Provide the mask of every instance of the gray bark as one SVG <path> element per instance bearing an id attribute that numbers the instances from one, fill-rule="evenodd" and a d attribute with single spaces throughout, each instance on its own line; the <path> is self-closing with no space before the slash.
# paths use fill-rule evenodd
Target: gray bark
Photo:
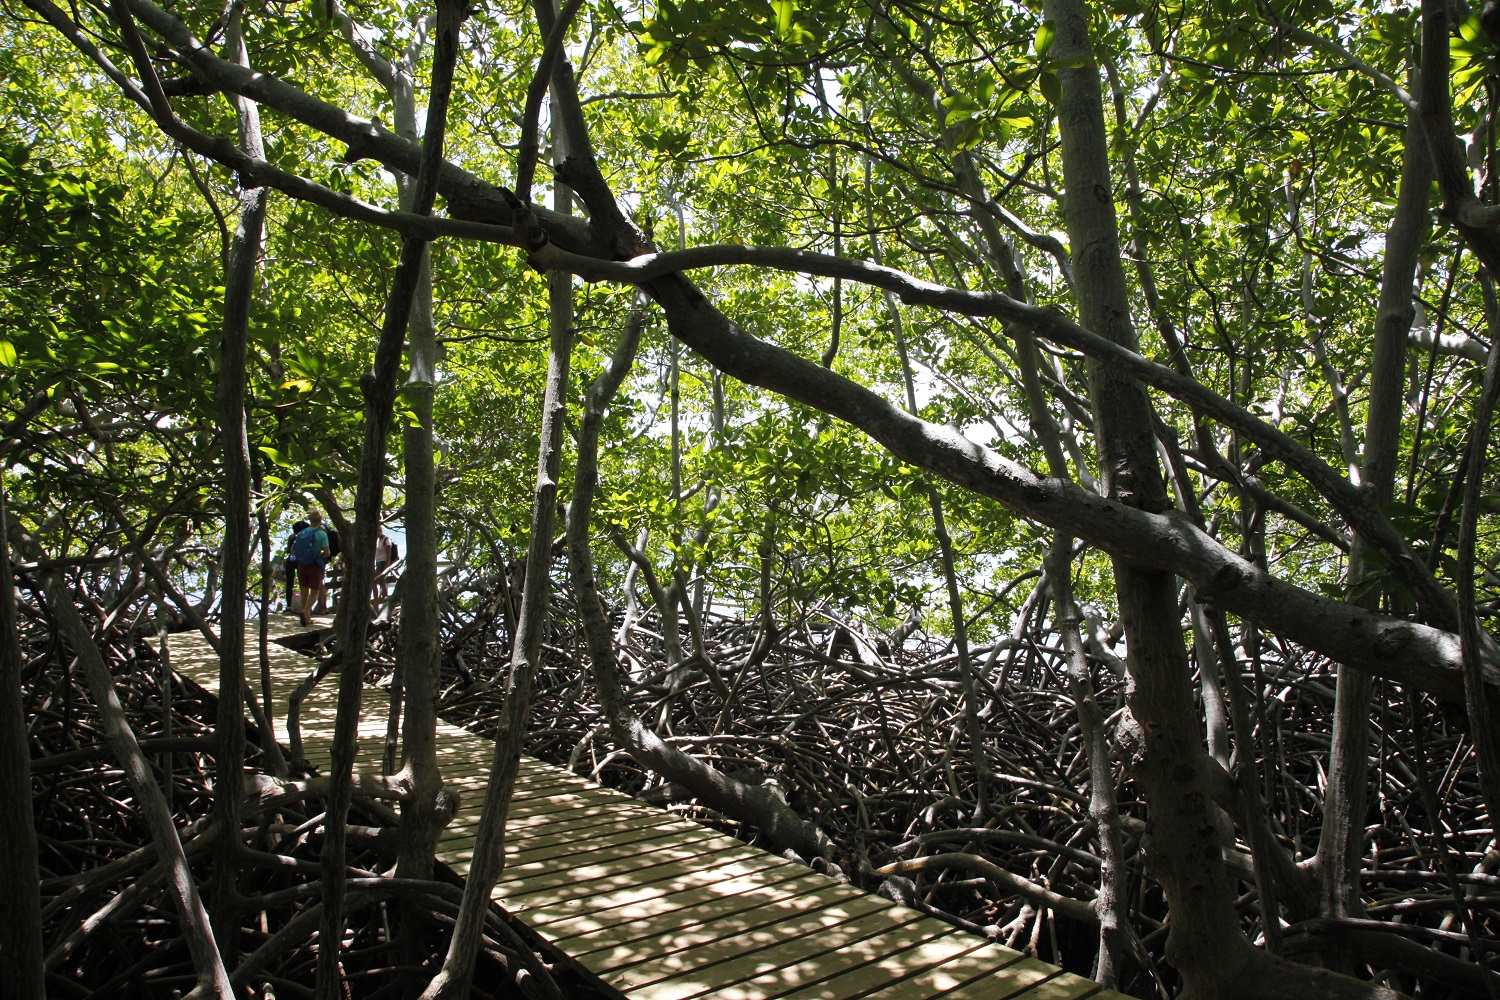
<path id="1" fill-rule="evenodd" d="M 415 291 L 427 250 L 424 239 L 404 238 L 392 283 L 372 371 L 361 380 L 365 401 L 365 424 L 359 483 L 356 497 L 354 542 L 348 556 L 347 592 L 356 596 L 341 608 L 343 657 L 330 768 L 331 785 L 326 820 L 327 835 L 322 854 L 324 906 L 320 928 L 316 994 L 320 1000 L 336 1000 L 342 993 L 338 944 L 343 935 L 346 883 L 346 818 L 352 795 L 352 770 L 355 757 L 365 654 L 371 608 L 367 599 L 373 584 L 373 560 L 386 472 L 386 448 L 403 345 Z M 427 123 L 412 204 L 414 214 L 429 215 L 436 195 L 436 173 L 441 157 L 464 5 L 450 0 L 439 0 Z"/>
<path id="2" fill-rule="evenodd" d="M 1360 472 L 1363 484 L 1381 507 L 1392 501 L 1404 407 L 1405 351 L 1414 320 L 1414 285 L 1420 250 L 1431 228 L 1428 204 L 1433 173 L 1420 122 L 1414 112 L 1409 119 L 1396 215 L 1387 234 L 1380 300 L 1375 324 L 1365 440 Z M 1320 885 L 1321 916 L 1335 918 L 1361 915 L 1359 873 L 1363 857 L 1369 784 L 1370 724 L 1373 678 L 1366 672 L 1339 666 L 1327 794 L 1315 865 Z M 1359 583 L 1366 574 L 1366 539 L 1357 535 L 1350 552 L 1349 582 Z M 1367 594 L 1360 603 L 1373 610 L 1379 606 L 1379 591 Z"/>
<path id="3" fill-rule="evenodd" d="M 401 620 L 391 703 L 391 728 L 401 727 L 401 778 L 409 783 L 414 794 L 403 803 L 397 869 L 400 878 L 431 878 L 436 841 L 440 833 L 442 787 L 436 740 L 438 680 L 437 536 L 435 510 L 436 483 L 433 438 L 433 411 L 438 353 L 433 315 L 431 254 L 422 253 L 407 329 L 408 376 L 404 393 L 417 422 L 403 425 L 403 451 L 406 484 L 403 517 L 407 548 L 402 590 Z M 392 99 L 396 133 L 409 142 L 418 143 L 415 68 L 424 50 L 427 36 L 423 15 L 412 12 L 412 35 L 402 57 L 395 63 L 368 49 L 343 11 L 335 14 L 347 43 Z M 397 173 L 401 210 L 410 212 L 417 206 L 415 177 Z"/>
<path id="4" fill-rule="evenodd" d="M 224 446 L 223 503 L 225 521 L 224 598 L 221 604 L 219 692 L 235 692 L 246 688 L 245 651 L 245 603 L 251 534 L 249 449 L 245 421 L 249 312 L 253 299 L 269 192 L 263 187 L 247 187 L 240 192 L 238 224 L 232 240 L 225 285 L 224 314 L 218 393 L 220 431 Z M 237 879 L 241 804 L 244 790 L 245 726 L 242 703 L 231 695 L 217 699 L 214 815 L 224 833 L 216 845 L 217 860 L 211 892 L 215 937 L 228 965 L 235 964 L 239 921 Z M 264 156 L 258 110 L 248 99 L 233 98 L 238 118 L 241 146 L 250 156 Z M 226 41 L 238 64 L 249 65 L 243 37 L 242 11 L 234 12 Z"/>
<path id="5" fill-rule="evenodd" d="M 433 436 L 433 405 L 436 389 L 437 347 L 432 313 L 431 254 L 424 255 L 408 336 L 409 377 L 405 393 L 418 422 L 403 429 L 406 488 L 404 516 L 407 547 L 397 671 L 402 679 L 405 709 L 402 737 L 403 772 L 411 782 L 415 795 L 402 811 L 403 836 L 398 859 L 398 875 L 411 878 L 430 878 L 437 838 L 442 827 L 437 823 L 442 786 L 436 739 L 439 663 L 437 581 L 436 481 Z"/>
<path id="6" fill-rule="evenodd" d="M 1089 814 L 1095 825 L 1100 847 L 1100 876 L 1093 912 L 1099 923 L 1100 945 L 1092 978 L 1110 988 L 1118 985 L 1121 953 L 1132 933 L 1125 919 L 1125 908 L 1122 898 L 1123 869 L 1118 810 L 1109 740 L 1103 713 L 1096 698 L 1080 630 L 1083 618 L 1072 593 L 1072 540 L 1063 536 L 1055 540 L 1047 559 L 1047 576 L 1057 610 L 1055 622 L 1065 653 L 1069 685 L 1089 759 Z"/>
<path id="7" fill-rule="evenodd" d="M 1493 827 L 1500 812 L 1500 731 L 1495 720 L 1500 717 L 1500 701 L 1492 687 L 1484 683 L 1481 666 L 1483 651 L 1494 647 L 1494 639 L 1484 631 L 1476 612 L 1475 590 L 1477 529 L 1483 484 L 1481 475 L 1470 475 L 1464 485 L 1457 553 L 1460 609 L 1464 659 L 1465 706 L 1478 760 L 1481 794 Z M 1470 442 L 1469 468 L 1484 469 L 1490 443 L 1488 436 L 1496 403 L 1500 396 L 1500 338 L 1500 303 L 1496 299 L 1493 276 L 1486 270 L 1481 276 L 1492 346 L 1474 419 L 1474 431 Z"/>
<path id="8" fill-rule="evenodd" d="M 549 276 L 549 315 L 550 341 L 547 377 L 540 417 L 539 450 L 524 585 L 507 685 L 472 861 L 450 943 L 442 966 L 423 995 L 423 1000 L 454 1000 L 469 993 L 491 892 L 503 869 L 506 820 L 518 773 L 551 592 L 550 571 L 571 357 L 574 335 L 571 277 L 557 272 Z M 565 185 L 557 184 L 559 204 L 569 204 Z M 567 69 L 564 61 L 557 72 Z"/>
<path id="9" fill-rule="evenodd" d="M 0 843 L 7 847 L 0 855 L 0 967 L 5 970 L 6 984 L 0 993 L 16 1000 L 42 1000 L 45 994 L 37 841 L 34 821 L 26 718 L 21 686 L 23 658 L 19 640 L 4 490 L 0 487 Z"/>
<path id="10" fill-rule="evenodd" d="M 1387 991 L 1347 979 L 1314 993 L 1305 976 L 1294 975 L 1275 958 L 1255 950 L 1241 932 L 1232 889 L 1221 858 L 1224 848 L 1213 801 L 1225 777 L 1204 751 L 1172 575 L 1114 558 L 1116 592 L 1129 650 L 1127 701 L 1132 718 L 1131 749 L 1134 769 L 1149 808 L 1147 865 L 1163 886 L 1172 915 L 1166 955 L 1184 977 L 1184 998 L 1390 995 Z M 1079 0 L 1047 0 L 1043 8 L 1057 32 L 1053 47 L 1062 95 L 1057 108 L 1064 163 L 1065 218 L 1073 253 L 1075 284 L 1082 324 L 1133 353 L 1136 349 L 1110 179 L 1099 73 L 1093 57 L 1087 7 Z M 1094 363 L 1090 370 L 1103 484 L 1112 499 L 1155 514 L 1167 510 L 1170 503 L 1157 459 L 1150 403 L 1140 385 L 1120 371 Z M 1251 984 L 1244 976 L 1252 962 L 1276 974 Z"/>

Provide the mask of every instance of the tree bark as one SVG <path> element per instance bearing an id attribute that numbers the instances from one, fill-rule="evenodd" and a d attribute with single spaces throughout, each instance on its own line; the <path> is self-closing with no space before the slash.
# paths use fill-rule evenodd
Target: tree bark
<path id="1" fill-rule="evenodd" d="M 1147 864 L 1164 889 L 1172 915 L 1166 955 L 1184 977 L 1184 998 L 1377 995 L 1376 988 L 1347 979 L 1330 992 L 1312 992 L 1309 976 L 1295 975 L 1277 960 L 1253 948 L 1240 930 L 1234 895 L 1221 856 L 1225 849 L 1213 802 L 1227 778 L 1205 753 L 1172 574 L 1114 559 L 1116 593 L 1128 646 L 1129 752 L 1149 809 Z M 1061 95 L 1057 108 L 1064 166 L 1065 214 L 1082 325 L 1130 351 L 1138 350 L 1121 256 L 1108 160 L 1100 81 L 1089 35 L 1089 14 L 1082 0 L 1046 0 L 1043 10 L 1057 31 L 1051 53 L 1057 61 Z M 1092 362 L 1090 372 L 1103 486 L 1112 500 L 1158 515 L 1171 507 L 1156 454 L 1151 406 L 1141 386 L 1119 370 Z M 1276 971 L 1277 986 L 1243 978 L 1251 962 Z"/>
<path id="2" fill-rule="evenodd" d="M 1414 317 L 1414 284 L 1420 251 L 1430 230 L 1431 159 L 1417 114 L 1411 113 L 1408 122 L 1397 209 L 1387 236 L 1380 299 L 1375 323 L 1367 421 L 1360 473 L 1362 485 L 1382 508 L 1392 500 L 1404 408 L 1405 352 Z M 1319 878 L 1321 916 L 1335 918 L 1361 915 L 1359 873 L 1363 858 L 1369 783 L 1370 713 L 1374 685 L 1371 674 L 1339 665 L 1332 739 L 1323 821 L 1314 866 Z M 1356 585 L 1367 575 L 1367 541 L 1357 534 L 1350 552 L 1349 582 Z M 1357 601 L 1372 611 L 1380 605 L 1378 588 Z"/>
<path id="3" fill-rule="evenodd" d="M 407 328 L 408 377 L 404 393 L 417 422 L 403 425 L 403 452 L 406 484 L 403 514 L 407 550 L 402 592 L 401 618 L 391 703 L 393 735 L 399 725 L 401 734 L 401 777 L 412 786 L 413 795 L 403 803 L 397 873 L 403 878 L 430 879 L 440 825 L 442 787 L 436 741 L 438 682 L 437 532 L 435 510 L 436 485 L 433 437 L 433 409 L 439 351 L 433 317 L 431 253 L 422 255 Z M 397 134 L 411 143 L 419 142 L 414 71 L 425 47 L 426 35 L 419 12 L 410 14 L 412 35 L 401 58 L 393 62 L 368 48 L 343 10 L 335 13 L 348 45 L 391 97 Z M 397 172 L 401 210 L 412 211 L 417 207 L 415 177 Z"/>
<path id="4" fill-rule="evenodd" d="M 320 928 L 316 994 L 320 1000 L 337 1000 L 341 994 L 339 944 L 343 936 L 346 877 L 346 817 L 352 796 L 352 770 L 355 756 L 370 608 L 367 598 L 373 584 L 373 560 L 386 472 L 386 449 L 402 350 L 415 291 L 427 250 L 424 239 L 404 237 L 386 308 L 373 369 L 361 380 L 365 399 L 365 429 L 355 511 L 355 539 L 348 558 L 347 589 L 355 598 L 344 602 L 343 656 L 330 768 L 331 786 L 326 819 L 327 835 L 322 854 L 324 908 Z M 427 123 L 413 201 L 414 214 L 429 215 L 436 195 L 436 173 L 441 157 L 464 5 L 456 0 L 439 0 Z"/>
<path id="5" fill-rule="evenodd" d="M 550 574 L 572 347 L 575 339 L 571 276 L 554 272 L 548 281 L 550 342 L 548 369 L 541 414 L 538 460 L 521 606 L 503 707 L 476 842 L 462 900 L 444 963 L 423 995 L 423 1000 L 455 1000 L 469 993 L 481 940 L 483 922 L 493 888 L 503 869 L 507 812 L 514 792 L 525 735 L 528 729 L 532 695 L 551 594 Z M 559 204 L 569 204 L 565 185 L 557 184 Z"/>
<path id="6" fill-rule="evenodd" d="M 441 829 L 437 822 L 442 784 L 436 737 L 439 655 L 438 641 L 436 483 L 433 437 L 433 406 L 436 389 L 437 347 L 432 312 L 431 256 L 423 258 L 408 337 L 409 376 L 405 393 L 417 421 L 403 430 L 406 487 L 404 517 L 407 545 L 397 671 L 403 682 L 405 711 L 402 733 L 402 769 L 415 793 L 402 812 L 403 835 L 399 851 L 397 874 L 409 878 L 430 878 L 437 839 Z"/>
<path id="7" fill-rule="evenodd" d="M 1477 615 L 1475 591 L 1477 529 L 1482 496 L 1482 475 L 1473 474 L 1465 481 L 1457 552 L 1461 630 L 1464 654 L 1465 706 L 1478 760 L 1481 795 L 1493 827 L 1500 812 L 1500 731 L 1495 720 L 1500 716 L 1500 700 L 1491 686 L 1484 684 L 1481 666 L 1484 651 L 1494 647 L 1494 639 L 1484 630 Z M 1492 346 L 1476 410 L 1470 446 L 1469 468 L 1477 470 L 1484 469 L 1490 443 L 1488 436 L 1495 407 L 1500 397 L 1500 338 L 1500 304 L 1496 298 L 1493 276 L 1486 270 L 1481 276 Z"/>
<path id="8" fill-rule="evenodd" d="M 1068 681 L 1089 762 L 1089 811 L 1100 845 L 1100 879 L 1093 908 L 1101 937 L 1092 978 L 1109 988 L 1119 983 L 1121 951 L 1134 934 L 1126 923 L 1122 881 L 1123 871 L 1118 808 L 1108 732 L 1095 692 L 1080 631 L 1082 616 L 1072 593 L 1072 560 L 1073 540 L 1062 535 L 1055 539 L 1046 562 L 1047 578 L 1055 601 L 1055 627 L 1061 636 L 1067 667 Z"/>
<path id="9" fill-rule="evenodd" d="M 806 858 L 827 856 L 832 844 L 815 825 L 803 820 L 767 787 L 744 784 L 666 743 L 631 710 L 621 681 L 611 633 L 595 581 L 589 535 L 592 500 L 597 481 L 598 440 L 604 414 L 632 362 L 640 332 L 638 317 L 631 317 L 609 367 L 590 388 L 579 430 L 574 492 L 566 531 L 569 567 L 587 645 L 592 675 L 613 737 L 643 765 L 688 788 L 704 805 L 756 827 L 779 849 L 791 848 Z"/>
<path id="10" fill-rule="evenodd" d="M 43 1000 L 45 993 L 37 840 L 34 818 L 25 708 L 21 685 L 23 661 L 19 638 L 4 489 L 0 486 L 0 844 L 6 845 L 0 865 L 0 964 L 8 981 L 3 993 L 18 1000 Z"/>
<path id="11" fill-rule="evenodd" d="M 225 519 L 224 596 L 221 603 L 219 692 L 231 694 L 217 699 L 214 814 L 223 832 L 216 846 L 217 861 L 210 894 L 216 939 L 228 966 L 235 964 L 238 948 L 238 891 L 237 887 L 240 817 L 244 786 L 245 728 L 243 704 L 231 693 L 246 689 L 245 650 L 245 605 L 251 535 L 249 450 L 245 422 L 249 312 L 253 299 L 269 193 L 264 187 L 246 187 L 239 195 L 239 218 L 232 242 L 225 282 L 224 313 L 218 394 L 220 432 L 224 447 L 223 506 Z M 248 155 L 264 157 L 258 111 L 253 102 L 235 96 L 241 146 Z M 230 22 L 226 42 L 238 65 L 249 65 L 243 34 L 243 11 L 237 8 Z"/>

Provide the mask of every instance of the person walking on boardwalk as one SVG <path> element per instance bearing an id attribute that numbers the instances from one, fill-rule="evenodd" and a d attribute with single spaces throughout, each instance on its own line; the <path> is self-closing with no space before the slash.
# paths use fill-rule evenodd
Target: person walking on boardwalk
<path id="1" fill-rule="evenodd" d="M 342 572 L 344 566 L 340 533 L 334 525 L 326 524 L 324 528 L 328 541 L 328 554 L 325 560 L 323 588 L 319 596 L 318 605 L 312 611 L 317 614 L 337 613 L 338 607 Z"/>
<path id="2" fill-rule="evenodd" d="M 292 614 L 299 584 L 297 570 L 297 562 L 293 552 L 296 536 L 309 526 L 307 521 L 299 520 L 294 523 L 291 535 L 287 538 L 284 567 L 286 586 L 286 612 Z M 299 610 L 302 605 L 298 604 Z"/>
<path id="3" fill-rule="evenodd" d="M 322 589 L 324 568 L 330 555 L 328 535 L 324 527 L 321 511 L 313 510 L 309 514 L 309 526 L 297 533 L 293 540 L 292 553 L 297 565 L 297 573 L 302 592 L 300 619 L 304 627 L 311 625 L 311 613 Z"/>
<path id="4" fill-rule="evenodd" d="M 372 600 L 372 613 L 378 613 L 380 605 L 387 597 L 387 586 L 385 578 L 385 569 L 395 560 L 395 546 L 382 528 L 376 540 L 374 554 L 375 581 L 374 586 L 374 596 Z"/>

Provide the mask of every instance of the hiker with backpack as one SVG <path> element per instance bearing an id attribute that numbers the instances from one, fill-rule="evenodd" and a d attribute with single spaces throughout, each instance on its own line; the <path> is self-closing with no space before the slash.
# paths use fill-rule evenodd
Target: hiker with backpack
<path id="1" fill-rule="evenodd" d="M 309 513 L 309 526 L 296 534 L 292 544 L 292 555 L 297 565 L 297 573 L 302 592 L 300 615 L 301 624 L 306 627 L 311 625 L 311 613 L 323 588 L 324 568 L 330 556 L 329 537 L 323 526 L 323 518 L 320 511 L 314 510 Z"/>
<path id="2" fill-rule="evenodd" d="M 287 538 L 284 565 L 286 600 L 285 609 L 287 613 L 294 613 L 294 605 L 300 608 L 300 604 L 297 600 L 298 580 L 297 561 L 293 553 L 296 538 L 299 533 L 309 527 L 308 521 L 297 520 L 293 527 L 291 535 Z"/>
<path id="3" fill-rule="evenodd" d="M 325 524 L 325 531 L 328 537 L 328 555 L 325 561 L 325 572 L 324 587 L 319 597 L 319 605 L 313 609 L 315 614 L 336 613 L 338 605 L 342 571 L 344 566 L 340 533 L 333 524 Z"/>

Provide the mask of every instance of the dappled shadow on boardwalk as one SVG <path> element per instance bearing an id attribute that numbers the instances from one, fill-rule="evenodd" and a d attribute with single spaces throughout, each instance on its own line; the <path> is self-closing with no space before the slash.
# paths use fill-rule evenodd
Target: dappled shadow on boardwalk
<path id="1" fill-rule="evenodd" d="M 1098 985 L 884 900 L 546 764 L 524 757 L 507 825 L 506 867 L 494 897 L 572 962 L 622 993 L 652 1000 L 795 998 L 907 1000 L 940 996 L 954 1000 L 1071 1000 L 1119 998 Z M 493 750 L 493 742 L 440 722 L 439 753 L 445 781 L 461 793 L 461 805 L 439 843 L 438 858 L 462 875 L 469 868 Z M 336 682 L 325 678 L 303 704 L 301 727 L 309 762 L 325 768 L 335 714 Z M 388 702 L 383 690 L 366 687 L 361 713 L 358 769 L 378 772 L 387 724 Z M 312 661 L 274 642 L 270 650 L 277 734 L 285 739 L 286 698 L 312 670 Z M 218 662 L 199 637 L 180 636 L 173 639 L 173 667 L 212 690 L 217 687 Z M 258 650 L 252 633 L 247 664 L 255 677 Z M 276 621 L 272 638 L 296 629 L 294 621 Z"/>

